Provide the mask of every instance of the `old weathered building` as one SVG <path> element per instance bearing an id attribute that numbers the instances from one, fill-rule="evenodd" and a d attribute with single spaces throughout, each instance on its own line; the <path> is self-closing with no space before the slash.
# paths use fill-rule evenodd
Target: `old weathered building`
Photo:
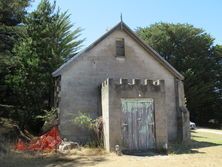
<path id="1" fill-rule="evenodd" d="M 59 118 L 60 122 L 59 127 L 62 135 L 69 139 L 77 141 L 85 141 L 87 138 L 87 134 L 73 124 L 74 117 L 80 112 L 88 112 L 92 117 L 96 117 L 102 114 L 104 124 L 105 146 L 107 150 L 113 150 L 115 145 L 120 145 L 123 149 L 130 150 L 162 149 L 167 147 L 168 142 L 177 140 L 184 141 L 188 141 L 190 137 L 189 128 L 189 113 L 186 109 L 183 88 L 183 76 L 168 63 L 155 51 L 151 47 L 144 44 L 125 23 L 120 22 L 100 38 L 91 45 L 57 69 L 53 74 L 56 79 L 57 88 L 55 101 L 58 106 L 60 113 Z"/>

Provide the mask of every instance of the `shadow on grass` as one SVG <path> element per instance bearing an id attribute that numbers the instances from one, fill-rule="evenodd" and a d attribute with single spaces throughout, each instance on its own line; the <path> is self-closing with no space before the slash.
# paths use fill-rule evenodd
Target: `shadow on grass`
<path id="1" fill-rule="evenodd" d="M 220 144 L 213 143 L 211 142 L 201 141 L 191 140 L 189 144 L 181 144 L 175 143 L 170 145 L 169 152 L 171 154 L 191 154 L 200 153 L 204 153 L 206 152 L 201 152 L 197 149 L 202 148 L 216 146 L 222 145 Z M 204 137 L 197 136 L 195 137 L 202 138 L 206 138 Z"/>
<path id="2" fill-rule="evenodd" d="M 192 138 L 190 142 L 187 144 L 183 144 L 175 143 L 170 145 L 169 149 L 169 153 L 176 154 L 187 154 L 202 153 L 206 153 L 204 152 L 200 152 L 199 149 L 202 148 L 209 147 L 218 146 L 222 145 L 222 143 L 218 141 L 220 141 L 220 136 L 212 136 L 212 134 L 204 133 L 203 134 L 195 130 L 192 130 L 191 133 Z"/>
<path id="3" fill-rule="evenodd" d="M 104 157 L 100 156 L 89 156 L 91 157 L 85 156 L 62 156 L 58 154 L 54 154 L 49 156 L 37 155 L 30 155 L 30 153 L 17 153 L 13 152 L 9 154 L 1 157 L 0 158 L 0 162 L 1 166 L 8 167 L 16 167 L 20 166 L 25 167 L 68 167 L 90 166 L 93 166 L 101 162 L 106 161 L 106 159 Z"/>
<path id="4" fill-rule="evenodd" d="M 207 137 L 200 136 L 196 135 L 192 135 L 192 137 L 197 138 L 207 139 Z"/>
<path id="5" fill-rule="evenodd" d="M 191 130 L 192 135 L 194 133 L 198 133 L 194 130 Z"/>
<path id="6" fill-rule="evenodd" d="M 168 149 L 167 152 L 157 152 L 154 150 L 147 151 L 141 152 L 135 151 L 134 153 L 133 151 L 129 152 L 122 152 L 126 155 L 139 156 L 154 156 L 158 155 L 175 154 L 193 154 L 200 153 L 204 154 L 206 152 L 201 152 L 200 149 L 201 148 L 217 146 L 222 145 L 222 143 L 217 141 L 220 141 L 220 137 L 212 136 L 212 134 L 208 134 L 206 133 L 202 134 L 198 132 L 191 130 L 192 140 L 187 144 L 176 143 L 170 144 Z"/>

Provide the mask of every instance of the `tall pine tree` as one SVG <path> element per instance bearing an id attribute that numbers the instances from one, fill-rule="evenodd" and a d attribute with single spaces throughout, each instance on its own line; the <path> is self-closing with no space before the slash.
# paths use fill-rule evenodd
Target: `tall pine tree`
<path id="1" fill-rule="evenodd" d="M 62 13 L 56 10 L 56 5 L 51 3 L 47 0 L 42 0 L 35 11 L 34 11 L 27 16 L 25 24 L 27 35 L 16 46 L 14 50 L 15 55 L 14 61 L 17 62 L 17 70 L 16 74 L 9 78 L 8 82 L 13 86 L 15 92 L 19 97 L 19 108 L 25 112 L 23 122 L 21 119 L 21 127 L 23 127 L 27 124 L 31 125 L 34 123 L 39 123 L 35 116 L 42 114 L 44 110 L 49 110 L 51 106 L 51 97 L 53 89 L 53 79 L 51 73 L 63 63 L 65 59 L 76 54 L 83 41 L 78 39 L 81 29 L 79 28 L 72 29 L 72 24 L 70 23 L 69 16 L 66 12 Z M 35 131 L 39 130 L 39 125 L 38 127 Z"/>

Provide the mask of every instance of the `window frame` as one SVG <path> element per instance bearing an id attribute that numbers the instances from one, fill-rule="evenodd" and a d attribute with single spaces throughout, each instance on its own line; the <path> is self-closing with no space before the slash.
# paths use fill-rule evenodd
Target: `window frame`
<path id="1" fill-rule="evenodd" d="M 116 52 L 116 57 L 125 57 L 125 42 L 124 38 L 116 38 L 116 44 L 115 42 Z"/>

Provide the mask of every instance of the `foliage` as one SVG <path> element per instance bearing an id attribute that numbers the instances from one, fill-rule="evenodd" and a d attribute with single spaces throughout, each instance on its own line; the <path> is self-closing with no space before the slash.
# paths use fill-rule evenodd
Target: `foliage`
<path id="1" fill-rule="evenodd" d="M 44 110 L 43 109 L 44 113 L 45 114 L 37 116 L 35 117 L 43 120 L 47 122 L 49 122 L 53 120 L 58 119 L 58 109 L 56 108 L 51 108 L 51 110 Z"/>
<path id="2" fill-rule="evenodd" d="M 16 66 L 16 72 L 8 77 L 7 78 L 7 82 L 12 88 L 14 93 L 19 97 L 17 107 L 28 113 L 27 114 L 26 121 L 22 124 L 30 124 L 28 126 L 41 128 L 42 122 L 35 118 L 36 116 L 44 114 L 44 110 L 50 110 L 53 103 L 53 87 L 54 83 L 51 73 L 63 63 L 66 58 L 76 53 L 78 50 L 83 40 L 78 40 L 81 29 L 77 28 L 72 31 L 72 25 L 70 22 L 68 12 L 62 13 L 56 9 L 56 5 L 51 3 L 47 0 L 42 0 L 35 11 L 27 15 L 24 24 L 26 32 L 21 40 L 16 45 L 13 50 L 14 54 L 13 61 Z M 33 129 L 35 132 L 41 129 Z"/>
<path id="3" fill-rule="evenodd" d="M 84 113 L 79 113 L 79 114 L 78 116 L 74 118 L 74 123 L 79 126 L 79 125 L 85 128 L 89 128 L 88 129 L 92 130 L 94 126 L 94 121 L 88 114 Z"/>
<path id="4" fill-rule="evenodd" d="M 59 110 L 56 108 L 53 107 L 49 110 L 43 110 L 43 113 L 40 115 L 38 115 L 34 118 L 37 119 L 40 121 L 43 121 L 44 123 L 41 129 L 41 134 L 43 134 L 47 132 L 53 128 L 53 127 L 58 126 L 59 121 L 58 123 Z"/>
<path id="5" fill-rule="evenodd" d="M 215 112 L 215 117 L 213 118 L 221 123 L 222 117 L 222 86 L 222 47 L 221 45 L 217 45 L 213 48 L 214 62 L 215 60 L 214 67 L 214 71 L 216 74 L 216 80 L 214 92 L 217 93 L 216 99 L 217 97 L 216 103 L 214 103 L 216 109 L 217 107 L 218 111 L 219 112 Z M 221 129 L 222 125 L 222 123 L 220 126 Z"/>
<path id="6" fill-rule="evenodd" d="M 16 70 L 15 67 L 15 62 L 12 61 L 13 54 L 12 51 L 15 44 L 20 38 L 23 35 L 24 31 L 23 27 L 21 24 L 27 12 L 26 9 L 29 6 L 30 0 L 0 0 L 0 104 L 12 104 L 16 103 L 15 97 L 12 93 L 11 89 L 7 84 L 5 81 L 6 77 L 11 74 Z"/>
<path id="7" fill-rule="evenodd" d="M 79 40 L 78 38 L 80 37 L 82 29 L 79 27 L 78 27 L 72 31 L 71 30 L 73 26 L 70 21 L 69 16 L 70 18 L 70 14 L 67 13 L 67 11 L 63 13 L 62 13 L 59 15 L 56 23 L 55 26 L 58 31 L 53 35 L 55 35 L 57 39 L 57 43 L 59 43 L 59 48 L 58 45 L 55 45 L 53 49 L 55 55 L 60 55 L 63 60 L 66 60 L 70 58 L 78 52 L 82 45 L 81 45 L 84 40 L 85 39 Z"/>
<path id="8" fill-rule="evenodd" d="M 103 126 L 102 119 L 103 118 L 99 117 L 95 119 L 91 118 L 90 115 L 85 113 L 79 112 L 79 115 L 75 117 L 73 121 L 75 125 L 76 125 L 80 127 L 88 129 L 91 133 L 91 140 L 88 144 L 91 146 L 103 146 Z"/>
<path id="9" fill-rule="evenodd" d="M 27 6 L 29 6 L 30 0 L 9 0 L 11 1 L 5 0 L 1 0 L 0 3 L 0 19 L 1 23 L 10 26 L 15 26 L 22 22 L 22 20 L 27 12 L 26 9 Z"/>
<path id="10" fill-rule="evenodd" d="M 148 27 L 142 28 L 138 28 L 136 31 L 139 36 L 148 44 L 160 53 L 160 55 L 164 58 L 171 64 L 181 73 L 185 76 L 184 84 L 185 86 L 185 91 L 187 99 L 187 106 L 190 111 L 191 119 L 201 125 L 207 124 L 208 120 L 214 118 L 219 118 L 215 115 L 222 112 L 221 103 L 222 96 L 221 95 L 221 86 L 222 88 L 221 79 L 221 47 L 213 45 L 214 39 L 202 29 L 196 28 L 191 25 L 187 24 L 175 24 L 161 23 L 157 23 Z M 222 123 L 222 119 L 220 116 L 220 120 Z"/>

